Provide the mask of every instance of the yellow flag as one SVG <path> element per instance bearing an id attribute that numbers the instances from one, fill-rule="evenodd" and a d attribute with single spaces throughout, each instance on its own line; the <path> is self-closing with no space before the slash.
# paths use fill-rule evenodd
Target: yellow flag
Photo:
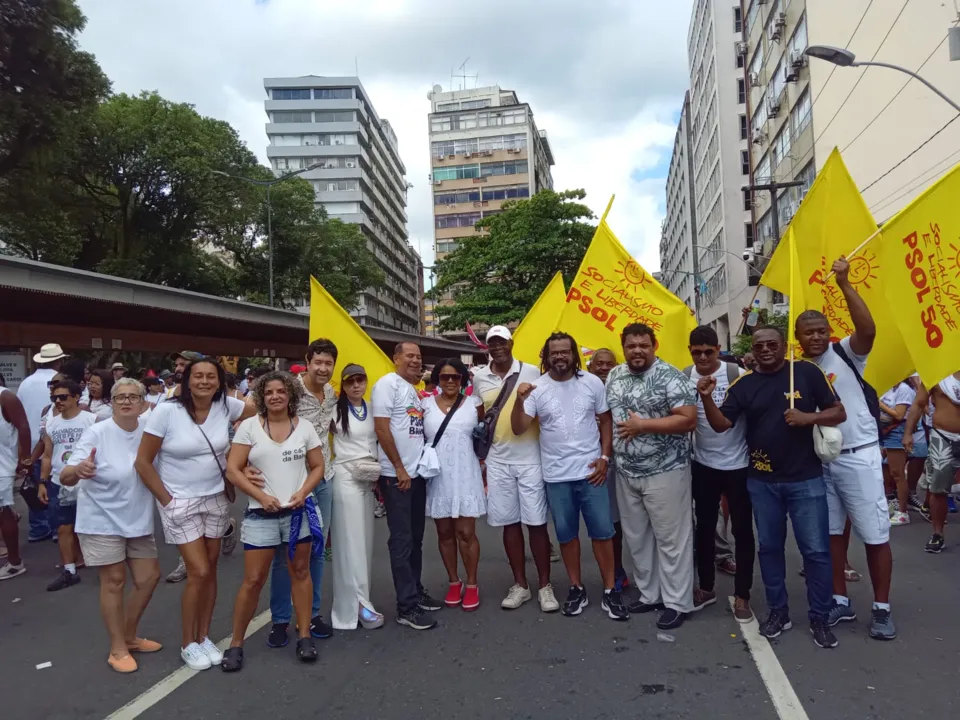
<path id="1" fill-rule="evenodd" d="M 929 387 L 960 369 L 960 220 L 960 164 L 884 225 L 880 242 L 881 262 L 884 268 L 883 286 L 893 318 L 900 330 L 925 386 Z"/>
<path id="2" fill-rule="evenodd" d="M 547 337 L 555 331 L 565 302 L 565 291 L 561 273 L 557 272 L 551 280 L 513 334 L 513 357 L 539 368 L 541 359 L 540 354 Z"/>
<path id="3" fill-rule="evenodd" d="M 338 350 L 338 358 L 331 383 L 339 390 L 340 373 L 346 365 L 355 363 L 363 366 L 367 372 L 368 382 L 366 398 L 370 400 L 370 392 L 375 382 L 385 375 L 395 370 L 394 364 L 376 344 L 323 287 L 315 278 L 311 277 L 311 295 L 309 333 L 310 341 L 323 337 L 333 341 Z"/>
<path id="4" fill-rule="evenodd" d="M 793 232 L 797 255 L 799 279 L 804 295 L 803 309 L 814 309 L 825 313 L 831 325 L 833 342 L 853 334 L 854 327 L 845 300 L 834 278 L 824 282 L 835 260 L 849 253 L 877 231 L 877 226 L 846 167 L 838 150 L 834 149 L 805 197 L 788 230 Z M 901 334 L 893 320 L 880 281 L 884 274 L 873 244 L 869 244 L 850 260 L 849 281 L 866 303 L 877 327 L 877 336 L 864 373 L 865 379 L 881 393 L 898 383 L 913 372 L 914 367 Z M 781 241 L 761 279 L 761 284 L 791 296 L 791 309 L 795 305 L 789 279 L 790 258 L 785 244 Z"/>
<path id="5" fill-rule="evenodd" d="M 582 346 L 594 349 L 605 347 L 612 349 L 619 362 L 623 361 L 620 333 L 630 323 L 645 323 L 654 330 L 659 344 L 658 357 L 679 368 L 689 365 L 689 332 L 697 326 L 692 310 L 660 284 L 633 259 L 608 226 L 604 214 L 567 294 L 558 327 L 568 333 Z"/>

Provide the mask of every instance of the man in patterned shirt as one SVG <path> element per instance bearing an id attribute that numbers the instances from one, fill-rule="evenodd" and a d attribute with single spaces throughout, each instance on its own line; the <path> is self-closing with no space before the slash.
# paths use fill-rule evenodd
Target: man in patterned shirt
<path id="1" fill-rule="evenodd" d="M 610 372 L 607 383 L 607 400 L 615 422 L 614 453 L 617 475 L 617 494 L 623 532 L 636 569 L 635 582 L 641 597 L 627 608 L 632 614 L 662 609 L 657 625 L 664 630 L 679 627 L 693 607 L 694 566 L 690 452 L 690 434 L 697 425 L 696 386 L 679 370 L 656 357 L 658 346 L 654 330 L 649 326 L 637 323 L 626 327 L 620 335 L 626 362 Z"/>

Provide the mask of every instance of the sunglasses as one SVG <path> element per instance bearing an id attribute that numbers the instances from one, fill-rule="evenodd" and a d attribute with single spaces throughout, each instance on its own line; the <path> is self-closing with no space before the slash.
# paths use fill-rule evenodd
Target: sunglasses
<path id="1" fill-rule="evenodd" d="M 356 375 L 346 378 L 343 382 L 344 385 L 358 385 L 363 383 L 367 380 L 366 376 L 362 375 Z"/>
<path id="2" fill-rule="evenodd" d="M 56 403 L 57 402 L 65 402 L 70 398 L 70 394 L 56 394 L 51 396 L 52 401 Z"/>
<path id="3" fill-rule="evenodd" d="M 442 382 L 459 382 L 462 378 L 462 374 L 453 374 L 443 373 L 439 375 L 439 380 Z"/>
<path id="4" fill-rule="evenodd" d="M 704 356 L 705 357 L 710 357 L 718 352 L 714 349 L 706 349 L 704 350 L 691 350 L 691 355 L 694 357 Z"/>

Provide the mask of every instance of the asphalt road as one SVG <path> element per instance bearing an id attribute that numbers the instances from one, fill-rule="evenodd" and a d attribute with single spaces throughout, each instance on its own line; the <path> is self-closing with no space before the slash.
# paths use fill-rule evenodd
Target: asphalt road
<path id="1" fill-rule="evenodd" d="M 680 718 L 775 718 L 779 717 L 737 623 L 724 602 L 708 608 L 673 633 L 674 643 L 658 641 L 654 615 L 636 616 L 625 623 L 613 623 L 599 610 L 599 575 L 591 557 L 585 557 L 584 572 L 592 604 L 578 619 L 542 614 L 534 601 L 511 613 L 499 609 L 499 601 L 512 581 L 497 534 L 481 523 L 481 608 L 475 613 L 441 610 L 439 628 L 419 633 L 393 623 L 393 594 L 386 554 L 386 523 L 377 520 L 378 545 L 372 599 L 389 620 L 382 630 L 340 633 L 319 644 L 321 661 L 309 667 L 296 662 L 293 643 L 281 650 L 266 647 L 267 626 L 247 641 L 244 671 L 229 676 L 215 668 L 193 676 L 140 715 L 144 718 L 384 718 Z M 901 637 L 887 644 L 872 640 L 865 633 L 871 593 L 866 578 L 850 590 L 861 621 L 838 628 L 839 648 L 828 651 L 815 648 L 806 629 L 804 582 L 797 574 L 801 558 L 791 545 L 787 562 L 795 628 L 773 643 L 776 656 L 809 718 L 821 720 L 892 718 L 914 714 L 928 718 L 960 718 L 960 639 L 957 628 L 960 581 L 960 549 L 951 546 L 939 557 L 921 551 L 930 527 L 915 517 L 915 525 L 893 529 L 895 561 L 894 610 Z M 130 677 L 114 674 L 105 663 L 108 645 L 97 608 L 97 574 L 85 569 L 82 584 L 57 593 L 44 592 L 59 560 L 55 544 L 25 545 L 28 574 L 0 584 L 0 693 L 3 718 L 105 718 L 179 670 L 179 586 L 162 583 L 147 610 L 140 633 L 165 644 L 163 652 L 140 658 L 140 671 Z M 229 635 L 233 601 L 242 573 L 242 550 L 220 563 L 220 593 L 211 634 L 217 641 Z M 441 597 L 446 585 L 431 528 L 427 530 L 425 584 Z M 553 565 L 557 596 L 565 596 L 566 579 L 561 564 Z M 165 573 L 175 565 L 175 549 L 163 545 L 160 562 Z M 757 572 L 753 607 L 764 614 L 763 591 Z M 856 543 L 850 557 L 857 569 L 866 570 L 862 547 Z M 717 590 L 732 593 L 732 578 L 719 576 Z M 328 578 L 323 606 L 327 618 L 330 599 Z"/>

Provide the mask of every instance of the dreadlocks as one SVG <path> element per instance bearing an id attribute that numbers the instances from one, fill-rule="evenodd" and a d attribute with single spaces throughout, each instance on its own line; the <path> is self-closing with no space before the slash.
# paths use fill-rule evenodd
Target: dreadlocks
<path id="1" fill-rule="evenodd" d="M 569 341 L 571 350 L 573 356 L 574 376 L 579 378 L 582 374 L 582 363 L 581 354 L 573 337 L 567 333 L 559 332 L 553 332 L 547 339 L 541 351 L 541 373 L 545 374 L 550 370 L 551 366 L 549 358 L 549 346 L 552 341 L 563 340 Z"/>

